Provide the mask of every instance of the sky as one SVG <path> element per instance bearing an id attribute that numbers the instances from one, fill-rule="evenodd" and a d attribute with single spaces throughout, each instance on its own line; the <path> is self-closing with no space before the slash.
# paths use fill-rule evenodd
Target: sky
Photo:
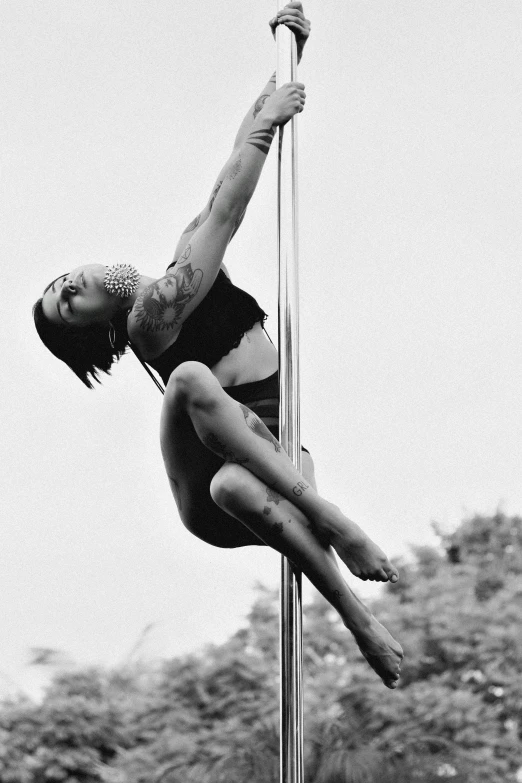
<path id="1" fill-rule="evenodd" d="M 30 665 L 33 647 L 60 650 L 62 665 L 117 665 L 129 660 L 167 657 L 223 641 L 241 624 L 254 599 L 256 582 L 275 587 L 279 578 L 279 555 L 260 548 L 227 551 L 210 547 L 190 535 L 181 524 L 164 474 L 158 439 L 161 396 L 133 356 L 125 356 L 103 385 L 90 392 L 41 345 L 32 324 L 31 306 L 49 281 L 79 264 L 133 262 L 143 274 L 158 277 L 170 261 L 180 233 L 204 205 L 244 115 L 274 71 L 276 51 L 267 22 L 276 12 L 275 2 L 91 0 L 0 0 L 0 219 L 3 292 L 0 537 L 0 693 L 38 693 L 50 670 Z M 306 110 L 299 117 L 300 348 L 302 441 L 314 455 L 319 491 L 363 527 L 393 557 L 405 556 L 412 545 L 434 544 L 433 521 L 448 531 L 473 513 L 522 513 L 522 342 L 521 338 L 522 182 L 522 3 L 518 0 L 419 0 L 332 0 L 328 5 L 311 0 L 304 6 L 313 32 L 298 73 L 307 90 Z M 243 224 L 224 259 L 235 283 L 252 293 L 271 316 L 266 328 L 277 339 L 276 160 L 272 152 Z M 372 594 L 368 586 L 346 575 L 362 597 Z"/>

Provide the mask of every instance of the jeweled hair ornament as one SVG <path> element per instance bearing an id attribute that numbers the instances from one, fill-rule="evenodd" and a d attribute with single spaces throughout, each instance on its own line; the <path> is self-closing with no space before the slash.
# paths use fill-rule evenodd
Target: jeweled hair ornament
<path id="1" fill-rule="evenodd" d="M 140 279 L 140 275 L 134 266 L 127 264 L 118 264 L 107 268 L 104 278 L 104 286 L 108 293 L 126 299 L 137 291 Z"/>

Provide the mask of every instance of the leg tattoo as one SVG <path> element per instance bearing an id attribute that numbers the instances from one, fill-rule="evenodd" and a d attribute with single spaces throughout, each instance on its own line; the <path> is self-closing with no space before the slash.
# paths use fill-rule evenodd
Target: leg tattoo
<path id="1" fill-rule="evenodd" d="M 270 487 L 266 487 L 267 497 L 267 502 L 272 502 L 278 505 L 282 498 L 282 496 Z"/>
<path id="2" fill-rule="evenodd" d="M 276 452 L 279 453 L 282 447 L 259 417 L 247 407 L 240 403 L 240 406 L 243 412 L 247 425 L 255 434 L 271 443 L 274 447 Z"/>
<path id="3" fill-rule="evenodd" d="M 217 437 L 217 436 L 211 433 L 204 438 L 204 444 L 212 451 L 226 461 L 242 465 L 244 465 L 249 462 L 249 458 L 241 459 L 235 455 L 233 451 L 229 450 Z"/>

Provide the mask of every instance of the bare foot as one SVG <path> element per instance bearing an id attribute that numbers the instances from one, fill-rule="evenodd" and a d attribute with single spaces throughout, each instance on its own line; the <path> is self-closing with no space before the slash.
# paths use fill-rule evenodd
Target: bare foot
<path id="1" fill-rule="evenodd" d="M 398 582 L 399 576 L 398 571 L 390 562 L 385 554 L 366 534 L 358 525 L 343 515 L 337 507 L 333 506 L 333 515 L 336 519 L 324 525 L 330 530 L 330 542 L 341 559 L 348 567 L 353 574 L 363 580 Z"/>
<path id="2" fill-rule="evenodd" d="M 372 616 L 367 628 L 354 635 L 360 651 L 371 667 L 379 676 L 388 688 L 393 689 L 397 687 L 400 676 L 400 668 L 404 655 L 401 645 L 395 641 L 389 632 Z"/>

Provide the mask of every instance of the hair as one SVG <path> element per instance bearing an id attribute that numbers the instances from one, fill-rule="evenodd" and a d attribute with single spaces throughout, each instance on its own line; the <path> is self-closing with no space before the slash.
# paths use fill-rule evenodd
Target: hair
<path id="1" fill-rule="evenodd" d="M 70 368 L 89 389 L 94 388 L 92 380 L 101 383 L 98 373 L 100 371 L 110 374 L 111 367 L 126 351 L 129 341 L 126 324 L 127 320 L 127 311 L 119 311 L 110 321 L 114 329 L 114 348 L 111 344 L 109 337 L 109 324 L 75 327 L 54 324 L 47 319 L 43 310 L 43 300 L 41 297 L 33 306 L 33 316 L 37 332 L 42 341 L 52 354 L 67 364 Z"/>

